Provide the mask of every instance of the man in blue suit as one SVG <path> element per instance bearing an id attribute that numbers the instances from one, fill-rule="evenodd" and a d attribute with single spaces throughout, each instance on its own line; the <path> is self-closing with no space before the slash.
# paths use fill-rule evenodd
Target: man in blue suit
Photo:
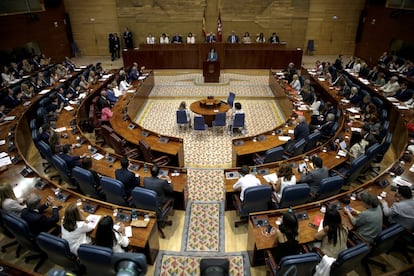
<path id="1" fill-rule="evenodd" d="M 67 144 L 66 143 L 63 147 L 62 152 L 63 153 L 58 156 L 61 158 L 66 162 L 67 166 L 70 171 L 76 166 L 80 166 L 81 164 L 80 158 L 81 159 L 83 158 L 87 155 L 85 154 L 81 155 L 83 156 L 77 156 L 79 155 L 74 156 L 70 155 L 72 149 L 71 145 Z"/>
<path id="2" fill-rule="evenodd" d="M 232 31 L 231 35 L 228 36 L 227 41 L 229 43 L 236 44 L 234 43 L 239 43 L 239 36 L 234 33 L 236 32 Z"/>
<path id="3" fill-rule="evenodd" d="M 115 176 L 117 180 L 121 181 L 124 185 L 125 192 L 127 195 L 129 197 L 133 188 L 139 186 L 140 180 L 139 175 L 136 176 L 134 173 L 128 170 L 129 162 L 128 158 L 124 156 L 121 159 L 121 168 L 116 170 L 115 172 Z"/>

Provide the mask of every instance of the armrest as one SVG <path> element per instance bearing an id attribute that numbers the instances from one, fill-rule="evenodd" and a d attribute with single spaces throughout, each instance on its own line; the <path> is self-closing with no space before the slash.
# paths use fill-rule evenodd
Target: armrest
<path id="1" fill-rule="evenodd" d="M 264 160 L 264 157 L 256 153 L 254 154 L 254 158 L 261 159 L 259 160 Z"/>
<path id="2" fill-rule="evenodd" d="M 170 199 L 166 201 L 162 207 L 161 211 L 162 210 L 163 211 L 167 209 L 167 208 L 171 208 L 173 205 L 173 201 L 174 203 L 173 199 Z"/>
<path id="3" fill-rule="evenodd" d="M 272 275 L 276 275 L 278 267 L 277 263 L 276 263 L 272 253 L 271 250 L 265 250 L 265 260 L 266 266 L 267 266 L 269 271 L 270 271 Z"/>
<path id="4" fill-rule="evenodd" d="M 165 155 L 160 157 L 159 157 L 155 159 L 153 159 L 153 163 L 161 165 L 167 165 L 170 161 L 169 157 Z"/>
<path id="5" fill-rule="evenodd" d="M 331 169 L 331 171 L 335 173 L 344 178 L 347 177 L 338 171 L 334 169 Z"/>
<path id="6" fill-rule="evenodd" d="M 349 237 L 347 242 L 351 245 L 354 246 L 356 245 L 358 241 L 365 243 L 369 245 L 371 244 L 363 238 L 359 233 L 354 230 L 350 230 L 348 235 Z"/>
<path id="7" fill-rule="evenodd" d="M 325 255 L 323 251 L 319 248 L 318 247 L 314 247 L 313 250 L 314 252 L 318 254 L 321 258 Z"/>
<path id="8" fill-rule="evenodd" d="M 304 253 L 309 253 L 310 251 L 307 245 L 305 244 L 303 244 L 301 245 L 302 249 L 301 251 Z"/>
<path id="9" fill-rule="evenodd" d="M 236 209 L 237 214 L 239 215 L 240 214 L 239 210 L 240 212 L 240 208 L 242 204 L 242 203 L 238 194 L 233 194 L 232 200 L 233 198 L 233 204 Z"/>

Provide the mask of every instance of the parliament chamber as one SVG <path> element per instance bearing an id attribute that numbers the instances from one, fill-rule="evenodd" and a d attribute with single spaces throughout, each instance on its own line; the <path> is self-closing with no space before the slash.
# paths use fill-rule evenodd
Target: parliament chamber
<path id="1" fill-rule="evenodd" d="M 130 227 L 128 253 L 143 253 L 150 273 L 172 275 L 162 269 L 165 255 L 175 260 L 195 255 L 196 267 L 203 258 L 228 259 L 233 262 L 232 251 L 243 251 L 241 265 L 230 264 L 233 275 L 273 275 L 284 268 L 270 260 L 269 252 L 278 246 L 275 232 L 284 213 L 294 213 L 299 223 L 298 241 L 305 251 L 314 242 L 318 227 L 312 224 L 323 216 L 327 207 L 336 206 L 347 229 L 355 229 L 344 210 L 348 207 L 363 211 L 366 207 L 359 196 L 364 192 L 369 192 L 391 204 L 398 201 L 396 190 L 399 185 L 410 185 L 414 180 L 412 154 L 409 148 L 414 144 L 406 125 L 413 122 L 413 109 L 383 95 L 376 86 L 365 81 L 351 70 L 337 70 L 341 78 L 352 87 L 357 87 L 361 94 L 375 100 L 381 119 L 382 131 L 377 142 L 359 158 L 352 158 L 347 152 L 363 127 L 359 108 L 339 92 L 338 83 L 333 83 L 318 75 L 313 64 L 319 56 L 304 56 L 303 44 L 263 44 L 235 44 L 220 42 L 214 44 L 219 57 L 222 74 L 226 74 L 259 69 L 266 74 L 267 86 L 271 94 L 265 99 L 276 104 L 283 120 L 272 127 L 256 133 L 228 133 L 227 125 L 222 133 L 213 132 L 214 138 L 231 135 L 231 166 L 196 169 L 220 171 L 224 196 L 219 221 L 225 225 L 226 245 L 221 244 L 216 251 L 191 250 L 180 255 L 191 240 L 174 246 L 172 251 L 167 245 L 180 242 L 180 236 L 190 228 L 187 218 L 197 213 L 188 183 L 194 176 L 193 167 L 186 164 L 186 142 L 177 125 L 177 135 L 155 131 L 142 125 L 139 118 L 148 111 L 159 76 L 163 74 L 186 74 L 188 69 L 199 74 L 211 45 L 207 43 L 151 45 L 134 40 L 138 48 L 121 50 L 122 59 L 117 62 L 105 60 L 106 71 L 97 82 L 84 91 L 84 97 L 71 99 L 60 112 L 52 115 L 41 113 L 49 96 L 57 93 L 61 86 L 67 87 L 82 75 L 86 76 L 97 67 L 93 64 L 79 63 L 89 58 L 75 57 L 77 68 L 5 113 L 7 117 L 0 125 L 0 152 L 7 164 L 0 166 L 0 184 L 11 184 L 18 196 L 32 192 L 42 197 L 42 204 L 50 197 L 60 206 L 58 228 L 67 206 L 74 203 L 84 215 L 111 216 L 115 222 L 123 222 L 126 226 L 141 223 L 146 225 Z M 245 211 L 239 199 L 240 192 L 233 188 L 239 177 L 243 165 L 247 165 L 264 186 L 272 188 L 270 178 L 286 162 L 290 163 L 296 179 L 301 179 L 300 167 L 313 168 L 313 157 L 320 157 L 329 172 L 328 180 L 338 180 L 342 184 L 335 191 L 317 195 L 307 192 L 304 199 L 272 201 L 264 208 Z M 138 186 L 144 187 L 144 178 L 150 177 L 154 165 L 159 166 L 162 178 L 167 179 L 172 188 L 172 201 L 166 213 L 161 214 L 160 209 L 151 209 L 132 204 L 132 197 L 118 196 L 124 190 L 104 189 L 103 179 L 115 186 L 115 171 L 121 168 L 121 159 L 126 156 L 130 160 L 128 170 L 140 178 Z M 293 140 L 297 117 L 303 115 L 308 125 L 315 119 L 315 114 L 285 78 L 285 69 L 293 61 L 299 76 L 308 80 L 322 102 L 331 104 L 335 114 L 332 132 L 326 136 L 311 132 L 297 148 L 291 149 L 289 140 Z M 94 196 L 84 190 L 75 176 L 74 170 L 62 169 L 55 163 L 54 154 L 45 150 L 39 131 L 46 119 L 62 143 L 72 145 L 72 155 L 86 155 L 92 159 L 92 170 L 98 172 L 106 201 L 101 192 Z M 120 71 L 129 72 L 135 62 L 144 67 L 139 79 L 133 81 L 111 106 L 112 114 L 107 123 L 103 123 L 99 100 L 102 92 L 113 82 L 121 83 Z M 211 104 L 210 95 L 195 95 L 187 98 L 194 99 L 189 107 L 192 113 L 204 116 L 206 124 L 211 128 L 218 112 L 232 113 L 232 105 L 222 97 L 215 97 L 214 108 L 205 105 Z M 414 270 L 411 260 L 413 244 L 404 244 L 394 256 L 377 259 L 387 264 L 388 273 L 370 265 L 371 274 L 408 275 Z M 14 246 L 2 251 L 1 265 L 12 275 L 38 275 L 33 269 L 33 262 L 26 263 L 14 256 Z M 345 275 L 370 275 L 359 265 L 368 260 L 354 264 Z M 414 89 L 412 80 L 399 74 L 399 82 L 408 82 L 409 88 Z M 1 246 L 16 239 L 2 233 Z M 192 234 L 207 231 L 209 225 L 198 225 Z M 405 229 L 400 235 L 412 242 L 412 233 Z M 375 248 L 374 244 L 367 243 L 366 254 Z M 381 68 L 390 77 L 395 75 L 393 71 Z M 224 230 L 220 228 L 220 233 L 213 233 L 224 239 Z M 304 274 L 311 276 L 316 264 Z M 197 135 L 190 127 L 186 134 Z M 278 157 L 268 157 L 278 149 Z M 364 56 L 366 50 L 361 46 L 359 53 Z M 383 232 L 393 227 L 384 224 Z M 369 61 L 365 55 L 366 63 L 375 64 L 375 60 Z M 247 224 L 239 227 L 238 219 Z M 87 235 L 95 238 L 96 230 Z M 399 258 L 397 266 L 391 262 Z M 379 159 L 378 168 L 372 168 Z M 52 268 L 61 268 L 57 262 Z M 53 64 L 38 71 L 52 68 Z M 200 217 L 201 224 L 208 220 Z M 166 223 L 167 216 L 173 225 Z M 246 102 L 249 97 L 239 97 Z M 176 99 L 185 98 L 177 94 Z M 230 242 L 238 245 L 227 246 Z M 353 244 L 349 248 L 361 246 Z"/>

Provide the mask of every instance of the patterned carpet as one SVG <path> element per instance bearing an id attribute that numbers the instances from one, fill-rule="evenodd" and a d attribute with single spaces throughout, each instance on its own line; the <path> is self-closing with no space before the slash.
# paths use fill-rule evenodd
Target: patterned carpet
<path id="1" fill-rule="evenodd" d="M 196 276 L 200 275 L 200 269 L 199 267 L 200 261 L 205 255 L 198 253 L 184 253 L 174 252 L 160 251 L 158 255 L 156 265 L 155 264 L 156 269 L 153 275 L 158 275 L 165 276 L 169 275 L 192 276 Z M 230 263 L 228 275 L 237 276 L 250 276 L 250 267 L 247 253 L 233 253 L 219 253 L 207 258 L 227 258 Z"/>
<path id="2" fill-rule="evenodd" d="M 187 178 L 188 200 L 191 201 L 200 201 L 204 202 L 217 201 L 224 201 L 225 197 L 225 192 L 223 184 L 224 178 L 223 170 L 217 169 L 189 169 L 187 172 Z"/>
<path id="3" fill-rule="evenodd" d="M 223 202 L 190 202 L 187 207 L 185 219 L 184 232 L 182 243 L 181 251 L 188 252 L 224 252 L 224 206 Z"/>

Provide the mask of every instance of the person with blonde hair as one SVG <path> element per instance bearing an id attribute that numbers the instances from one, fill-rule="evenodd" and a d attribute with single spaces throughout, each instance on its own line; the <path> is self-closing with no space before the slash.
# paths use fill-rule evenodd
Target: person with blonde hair
<path id="1" fill-rule="evenodd" d="M 91 243 L 91 238 L 86 234 L 94 229 L 92 225 L 87 222 L 82 216 L 78 208 L 74 203 L 70 203 L 67 207 L 64 214 L 62 221 L 61 230 L 63 240 L 64 238 L 68 242 L 71 252 L 76 255 L 79 247 L 82 244 L 87 244 Z"/>
<path id="2" fill-rule="evenodd" d="M 18 199 L 15 195 L 12 186 L 8 183 L 0 186 L 0 208 L 4 210 L 5 212 L 10 213 L 16 216 L 20 217 L 22 210 L 26 208 L 26 205 L 22 202 L 25 200 L 21 199 Z"/>

